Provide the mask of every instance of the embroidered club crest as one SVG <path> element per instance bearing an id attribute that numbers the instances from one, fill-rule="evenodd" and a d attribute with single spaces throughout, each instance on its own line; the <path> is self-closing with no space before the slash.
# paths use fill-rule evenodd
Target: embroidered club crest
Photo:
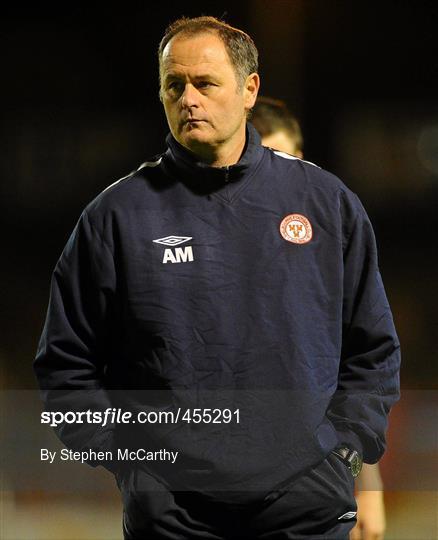
<path id="1" fill-rule="evenodd" d="M 313 234 L 312 227 L 309 220 L 304 216 L 300 214 L 290 214 L 284 217 L 280 225 L 280 232 L 283 238 L 288 241 L 297 244 L 304 244 L 309 242 L 312 238 Z"/>

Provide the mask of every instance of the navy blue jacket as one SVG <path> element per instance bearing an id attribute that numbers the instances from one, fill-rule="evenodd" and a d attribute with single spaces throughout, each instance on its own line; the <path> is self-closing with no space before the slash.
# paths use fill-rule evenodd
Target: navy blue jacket
<path id="1" fill-rule="evenodd" d="M 84 209 L 53 272 L 48 310 L 34 365 L 47 407 L 53 410 L 103 410 L 116 405 L 131 411 L 219 408 L 240 411 L 240 422 L 113 425 L 64 424 L 58 430 L 59 437 L 69 448 L 107 450 L 134 444 L 147 448 L 179 450 L 178 465 L 140 464 L 169 486 L 202 491 L 213 489 L 269 490 L 317 464 L 335 447 L 343 443 L 359 451 L 368 463 L 376 463 L 384 452 L 388 413 L 399 397 L 399 344 L 378 267 L 373 228 L 358 198 L 338 178 L 312 164 L 263 147 L 254 128 L 248 124 L 246 149 L 237 165 L 217 169 L 200 162 L 169 135 L 167 151 L 105 189 Z M 108 469 L 117 470 L 118 463 L 107 463 Z"/>

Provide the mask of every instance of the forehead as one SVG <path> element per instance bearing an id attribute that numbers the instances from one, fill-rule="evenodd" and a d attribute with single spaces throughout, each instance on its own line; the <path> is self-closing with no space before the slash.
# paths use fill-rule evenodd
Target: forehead
<path id="1" fill-rule="evenodd" d="M 211 33 L 206 33 L 201 35 L 191 36 L 177 36 L 171 40 L 164 49 L 162 57 L 162 68 L 163 74 L 171 73 L 176 73 L 197 70 L 208 70 L 233 71 L 233 67 L 230 60 L 224 44 L 220 38 L 216 35 Z"/>

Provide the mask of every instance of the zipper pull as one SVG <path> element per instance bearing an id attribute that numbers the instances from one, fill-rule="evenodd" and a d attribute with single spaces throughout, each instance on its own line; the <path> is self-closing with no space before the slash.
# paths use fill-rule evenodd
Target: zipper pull
<path id="1" fill-rule="evenodd" d="M 225 182 L 229 182 L 229 166 L 226 166 L 225 169 L 226 169 L 225 174 Z"/>

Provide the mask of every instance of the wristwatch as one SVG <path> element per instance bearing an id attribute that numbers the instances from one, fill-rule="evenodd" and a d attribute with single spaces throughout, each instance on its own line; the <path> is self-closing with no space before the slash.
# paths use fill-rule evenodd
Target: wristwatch
<path id="1" fill-rule="evenodd" d="M 350 470 L 353 477 L 356 478 L 359 474 L 362 468 L 363 461 L 360 455 L 356 450 L 352 450 L 347 447 L 337 447 L 332 452 L 344 462 Z"/>

